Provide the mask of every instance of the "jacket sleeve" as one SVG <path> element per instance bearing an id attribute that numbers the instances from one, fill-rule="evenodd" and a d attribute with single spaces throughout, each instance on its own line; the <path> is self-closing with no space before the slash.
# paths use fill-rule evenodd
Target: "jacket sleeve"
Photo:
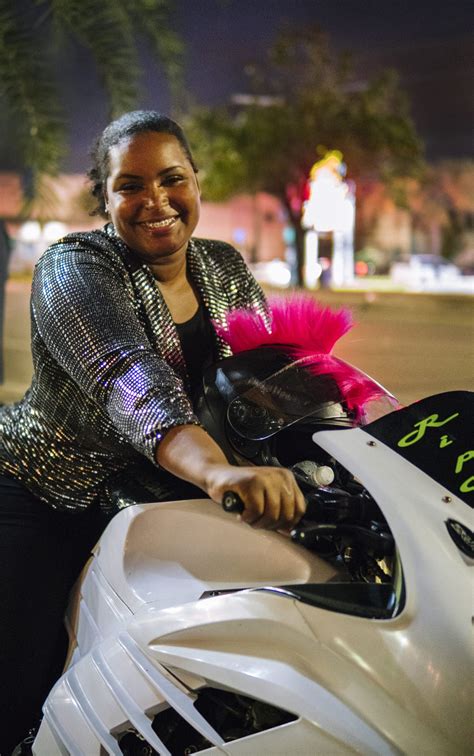
<path id="1" fill-rule="evenodd" d="M 121 435 L 139 451 L 154 462 L 156 448 L 165 431 L 178 425 L 199 423 L 179 377 L 167 363 L 153 350 L 137 315 L 125 278 L 109 259 L 92 248 L 58 244 L 48 250 L 38 263 L 33 281 L 32 298 L 32 314 L 40 335 L 50 354 L 89 398 L 101 406 Z"/>

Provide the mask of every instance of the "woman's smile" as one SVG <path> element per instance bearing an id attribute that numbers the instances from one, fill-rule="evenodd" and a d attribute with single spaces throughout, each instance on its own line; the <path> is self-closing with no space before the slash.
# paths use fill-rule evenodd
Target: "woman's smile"
<path id="1" fill-rule="evenodd" d="M 158 238 L 169 235 L 174 231 L 174 226 L 179 222 L 180 216 L 178 215 L 174 215 L 165 218 L 154 220 L 139 221 L 135 224 L 139 230 L 144 232 L 151 238 Z"/>
<path id="2" fill-rule="evenodd" d="M 174 225 L 179 217 L 178 215 L 176 215 L 160 220 L 146 221 L 142 221 L 137 224 L 142 226 L 146 229 L 152 231 L 161 230 L 166 231 L 170 226 Z"/>

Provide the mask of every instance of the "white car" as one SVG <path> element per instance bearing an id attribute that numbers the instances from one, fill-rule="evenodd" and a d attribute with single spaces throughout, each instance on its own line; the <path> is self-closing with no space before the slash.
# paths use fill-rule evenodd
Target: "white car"
<path id="1" fill-rule="evenodd" d="M 436 255 L 428 254 L 420 254 L 418 255 L 413 255 L 408 262 L 400 262 L 394 263 L 391 267 L 390 273 L 393 284 L 405 287 L 412 290 L 428 290 L 450 288 L 458 282 L 461 277 L 461 274 L 458 268 L 447 260 Z"/>

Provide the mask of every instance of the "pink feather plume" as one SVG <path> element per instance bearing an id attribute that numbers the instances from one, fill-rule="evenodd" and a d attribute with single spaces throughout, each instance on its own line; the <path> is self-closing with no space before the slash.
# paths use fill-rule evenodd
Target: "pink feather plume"
<path id="1" fill-rule="evenodd" d="M 273 297 L 268 300 L 271 324 L 268 329 L 263 318 L 252 310 L 242 309 L 229 312 L 225 328 L 214 323 L 218 335 L 231 347 L 233 354 L 267 345 L 281 345 L 295 359 L 308 358 L 310 369 L 317 374 L 331 373 L 335 379 L 349 409 L 353 411 L 358 420 L 364 415 L 364 409 L 368 402 L 387 395 L 384 389 L 363 373 L 342 360 L 330 356 L 335 343 L 353 327 L 352 313 L 346 308 L 332 310 L 317 303 L 310 295 L 298 294 L 288 297 Z"/>
<path id="2" fill-rule="evenodd" d="M 234 310 L 227 315 L 227 324 L 224 328 L 216 326 L 218 334 L 228 343 L 234 353 L 256 348 L 265 344 L 283 344 L 291 347 L 291 352 L 298 358 L 320 353 L 330 353 L 336 341 L 352 327 L 352 314 L 347 308 L 334 311 L 320 305 L 308 295 L 298 294 L 288 298 L 278 297 L 270 298 L 268 302 L 271 315 L 271 331 L 267 330 L 264 319 L 252 310 Z"/>

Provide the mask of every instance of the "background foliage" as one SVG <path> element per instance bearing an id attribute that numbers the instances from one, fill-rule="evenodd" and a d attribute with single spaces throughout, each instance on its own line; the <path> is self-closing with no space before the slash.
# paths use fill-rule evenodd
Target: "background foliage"
<path id="1" fill-rule="evenodd" d="M 348 178 L 357 181 L 370 178 L 382 179 L 391 189 L 398 202 L 406 202 L 403 179 L 421 175 L 424 167 L 422 145 L 409 114 L 408 102 L 400 88 L 396 74 L 392 70 L 362 81 L 357 79 L 350 58 L 331 49 L 328 38 L 318 27 L 302 30 L 289 28 L 280 35 L 269 52 L 266 67 L 251 67 L 248 104 L 212 108 L 195 106 L 184 121 L 198 160 L 204 167 L 202 184 L 205 198 L 219 201 L 241 191 L 266 191 L 279 197 L 287 210 L 289 221 L 294 227 L 302 262 L 302 234 L 299 222 L 304 185 L 311 167 L 327 150 L 340 149 L 348 168 Z"/>
<path id="2" fill-rule="evenodd" d="M 79 44 L 86 49 L 94 62 L 109 106 L 109 117 L 114 117 L 138 105 L 140 98 L 140 47 L 146 39 L 154 56 L 164 69 L 173 95 L 177 98 L 182 90 L 183 48 L 181 40 L 171 27 L 169 18 L 171 7 L 168 0 L 134 0 L 133 4 L 125 0 L 74 0 L 0 0 L 0 105 L 11 123 L 25 171 L 24 181 L 27 197 L 37 197 L 41 192 L 41 174 L 56 175 L 67 144 L 67 126 L 61 106 L 57 82 L 57 71 L 62 56 L 67 55 L 68 44 Z"/>

